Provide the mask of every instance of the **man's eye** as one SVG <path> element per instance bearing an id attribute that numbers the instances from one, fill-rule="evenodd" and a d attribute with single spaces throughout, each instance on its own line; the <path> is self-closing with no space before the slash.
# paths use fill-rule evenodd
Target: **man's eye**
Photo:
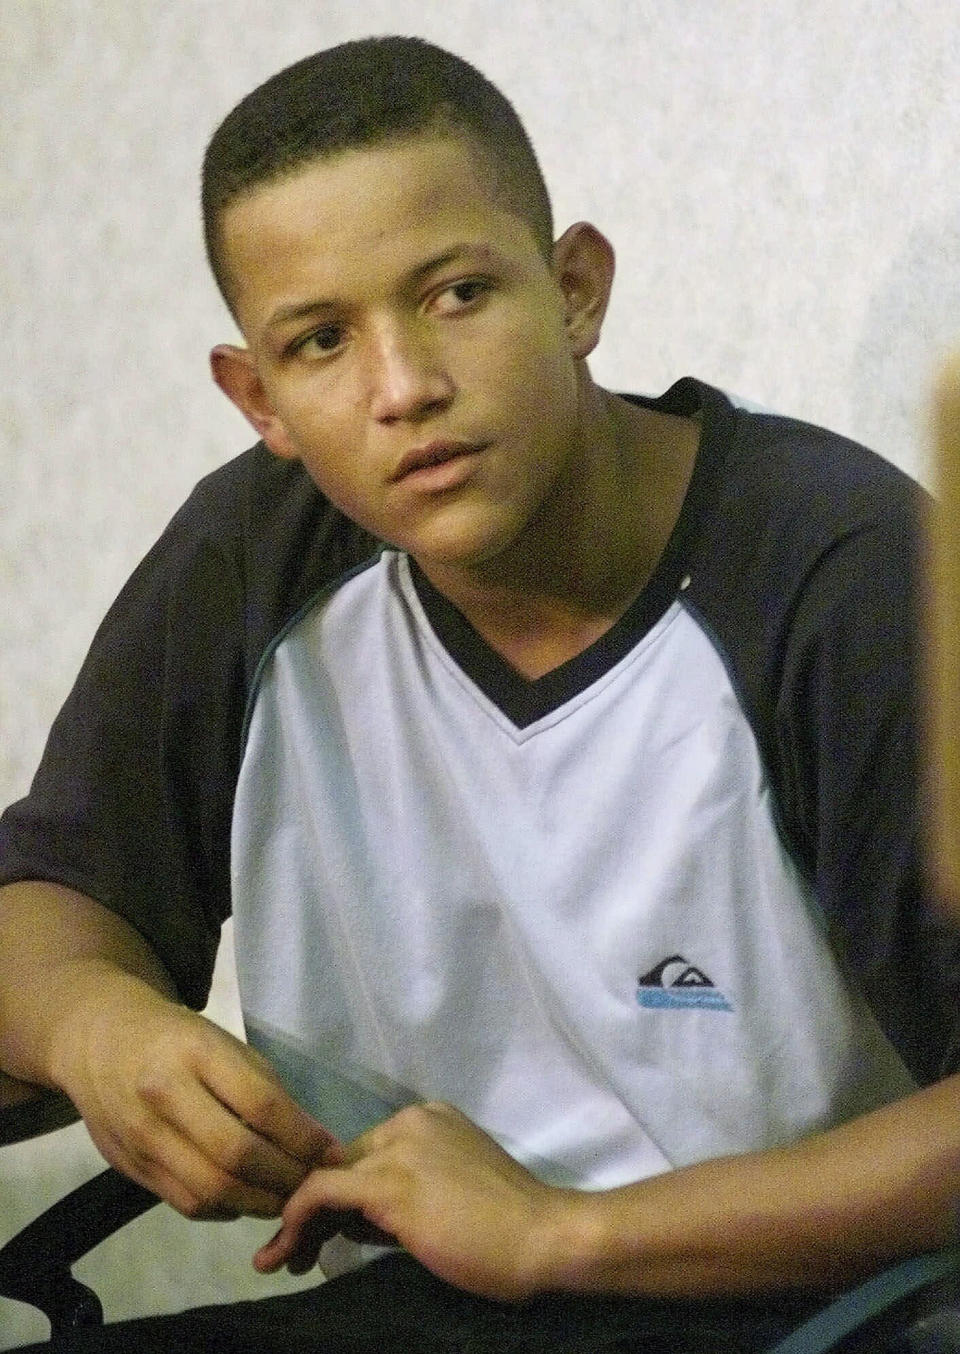
<path id="1" fill-rule="evenodd" d="M 334 324 L 328 324 L 320 327 L 296 342 L 293 349 L 295 353 L 307 356 L 322 354 L 329 354 L 336 351 L 342 344 L 344 336 L 342 328 Z"/>
<path id="2" fill-rule="evenodd" d="M 468 303 L 483 294 L 487 289 L 486 283 L 479 279 L 472 279 L 456 284 L 452 289 L 458 300 L 464 303 Z"/>
<path id="3" fill-rule="evenodd" d="M 481 278 L 472 278 L 457 282 L 445 288 L 439 293 L 436 304 L 441 313 L 455 313 L 477 301 L 491 289 L 489 283 Z"/>

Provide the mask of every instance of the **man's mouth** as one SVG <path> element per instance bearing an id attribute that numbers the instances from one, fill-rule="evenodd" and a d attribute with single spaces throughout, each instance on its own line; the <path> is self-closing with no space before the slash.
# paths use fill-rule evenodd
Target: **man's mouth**
<path id="1" fill-rule="evenodd" d="M 481 452 L 486 444 L 436 440 L 424 446 L 412 449 L 404 456 L 391 476 L 393 482 L 399 481 L 419 472 L 430 470 L 454 460 Z"/>

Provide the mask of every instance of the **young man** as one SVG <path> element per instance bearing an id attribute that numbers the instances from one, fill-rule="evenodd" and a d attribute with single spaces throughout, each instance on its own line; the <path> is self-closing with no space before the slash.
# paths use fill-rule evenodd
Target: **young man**
<path id="1" fill-rule="evenodd" d="M 250 95 L 219 128 L 206 155 L 204 197 L 209 259 L 246 343 L 215 348 L 212 372 L 263 442 L 201 484 L 119 598 L 58 721 L 30 796 L 7 812 L 0 841 L 0 1056 L 8 1073 L 68 1092 L 106 1156 L 191 1216 L 284 1215 L 256 1264 L 306 1270 L 335 1231 L 395 1240 L 402 1248 L 302 1299 L 161 1324 L 176 1347 L 434 1349 L 765 1348 L 831 1287 L 950 1237 L 960 1176 L 956 1058 L 958 946 L 926 901 L 917 856 L 914 539 L 921 496 L 899 471 L 820 429 L 737 411 L 721 393 L 686 379 L 658 400 L 612 396 L 588 374 L 613 278 L 612 249 L 594 227 L 579 222 L 554 241 L 548 201 L 530 148 L 509 104 L 465 63 L 413 39 L 353 43 L 299 63 Z M 200 1018 L 221 921 L 233 910 L 248 1050 Z"/>

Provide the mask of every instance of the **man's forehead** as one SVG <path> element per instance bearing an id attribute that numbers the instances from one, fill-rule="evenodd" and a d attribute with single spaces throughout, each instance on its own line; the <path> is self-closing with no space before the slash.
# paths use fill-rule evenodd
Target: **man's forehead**
<path id="1" fill-rule="evenodd" d="M 253 295 L 273 313 L 280 304 L 287 308 L 314 300 L 316 287 L 333 294 L 368 282 L 373 285 L 381 268 L 398 280 L 435 267 L 447 256 L 474 254 L 488 261 L 536 249 L 529 226 L 492 197 L 474 169 L 474 159 L 460 143 L 438 138 L 345 152 L 309 163 L 284 177 L 250 191 L 225 209 L 222 224 L 223 253 L 240 308 L 242 294 Z"/>
<path id="2" fill-rule="evenodd" d="M 310 159 L 278 177 L 250 187 L 224 208 L 221 224 L 225 238 L 250 227 L 284 229 L 322 219 L 329 229 L 338 219 L 367 221 L 367 228 L 375 233 L 382 217 L 388 218 L 408 205 L 443 207 L 453 201 L 486 201 L 492 209 L 496 207 L 488 176 L 480 171 L 478 158 L 461 139 L 432 135 L 353 148 Z"/>

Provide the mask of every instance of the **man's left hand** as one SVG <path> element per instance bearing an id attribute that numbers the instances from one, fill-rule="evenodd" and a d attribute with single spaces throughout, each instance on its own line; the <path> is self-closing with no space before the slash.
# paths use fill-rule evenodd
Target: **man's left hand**
<path id="1" fill-rule="evenodd" d="M 339 1150 L 340 1160 L 311 1171 L 284 1207 L 280 1231 L 254 1257 L 255 1268 L 267 1274 L 283 1266 L 302 1274 L 315 1263 L 321 1244 L 338 1230 L 357 1236 L 356 1221 L 362 1219 L 370 1231 L 363 1239 L 395 1240 L 439 1277 L 459 1287 L 499 1300 L 519 1300 L 541 1289 L 541 1263 L 549 1221 L 568 1192 L 545 1185 L 512 1159 L 496 1142 L 453 1107 L 445 1104 L 422 1104 L 406 1108 Z"/>

